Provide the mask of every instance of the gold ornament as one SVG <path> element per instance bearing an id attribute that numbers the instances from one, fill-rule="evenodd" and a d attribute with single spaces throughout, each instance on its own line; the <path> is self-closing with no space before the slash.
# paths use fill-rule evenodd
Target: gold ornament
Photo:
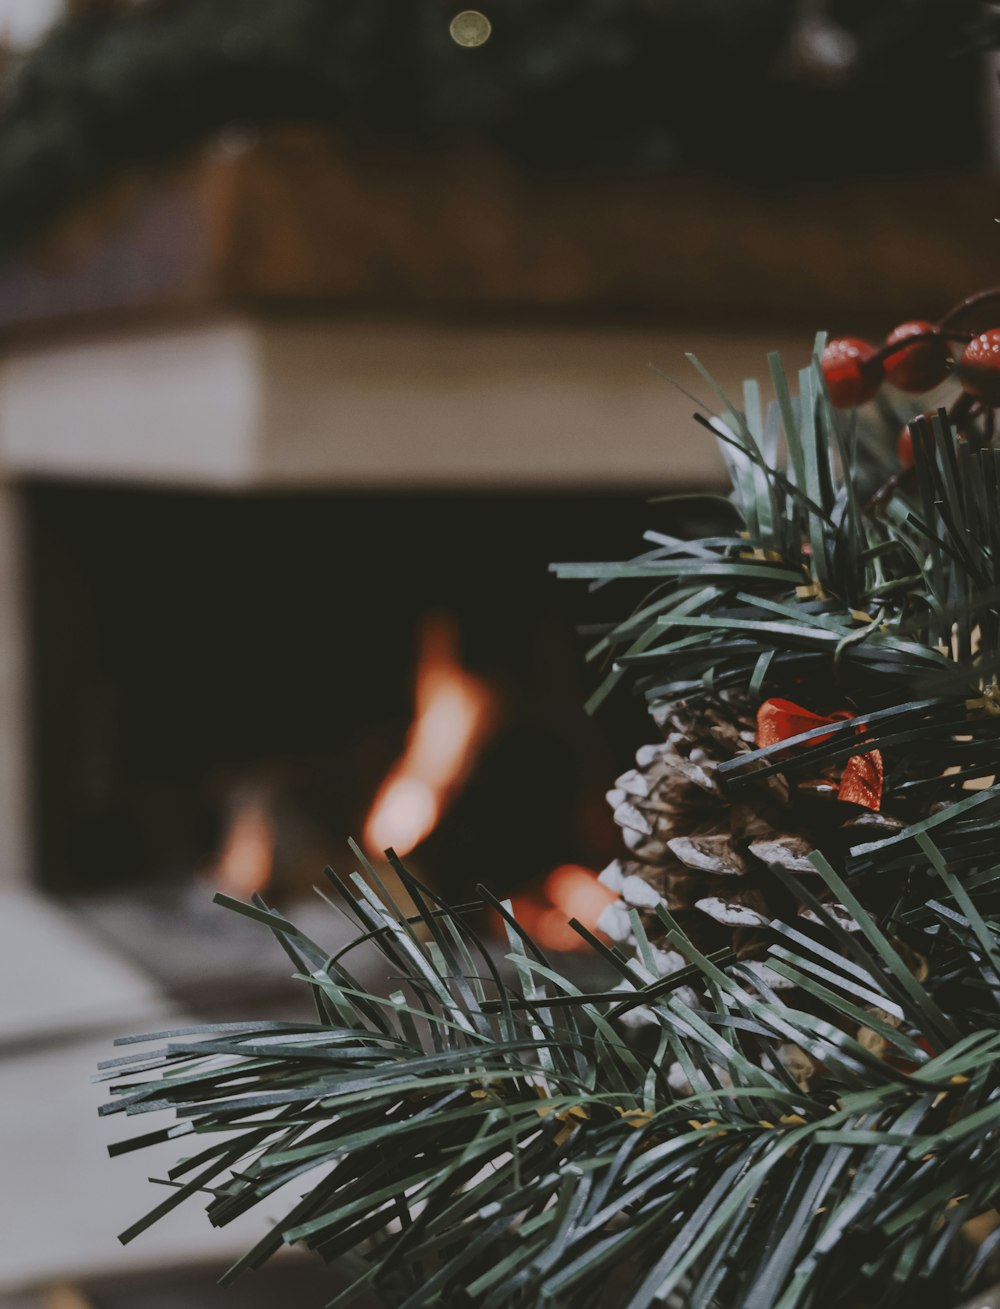
<path id="1" fill-rule="evenodd" d="M 485 15 L 475 10 L 465 10 L 456 15 L 451 21 L 449 29 L 451 37 L 458 45 L 468 48 L 480 47 L 490 38 L 492 31 L 491 23 Z"/>

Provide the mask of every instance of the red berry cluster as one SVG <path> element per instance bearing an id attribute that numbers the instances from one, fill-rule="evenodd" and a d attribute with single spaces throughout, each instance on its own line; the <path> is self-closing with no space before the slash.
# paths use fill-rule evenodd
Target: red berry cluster
<path id="1" fill-rule="evenodd" d="M 919 319 L 900 324 L 888 336 L 883 346 L 877 350 L 866 341 L 852 337 L 837 338 L 829 342 L 822 355 L 821 365 L 833 404 L 838 407 L 847 408 L 872 400 L 884 379 L 908 393 L 920 394 L 929 391 L 945 380 L 952 368 L 950 341 L 930 322 Z M 1000 329 L 994 334 L 1000 344 Z"/>
<path id="2" fill-rule="evenodd" d="M 988 301 L 1000 301 L 1000 287 L 971 296 L 953 308 L 937 324 L 923 320 L 908 321 L 897 326 L 878 349 L 858 337 L 844 337 L 831 340 L 823 351 L 821 366 L 832 403 L 839 408 L 850 408 L 871 401 L 886 380 L 902 391 L 919 395 L 929 391 L 954 374 L 963 391 L 952 412 L 958 426 L 980 411 L 985 417 L 989 436 L 994 426 L 993 410 L 1000 406 L 1000 328 L 971 330 L 959 327 L 960 320 L 985 307 Z M 913 465 L 913 441 L 908 426 L 901 433 L 897 454 L 903 467 Z"/>
<path id="3" fill-rule="evenodd" d="M 994 407 L 1000 404 L 1000 329 L 994 328 L 980 333 L 971 340 L 964 350 L 959 363 L 959 373 L 965 390 L 984 404 Z"/>

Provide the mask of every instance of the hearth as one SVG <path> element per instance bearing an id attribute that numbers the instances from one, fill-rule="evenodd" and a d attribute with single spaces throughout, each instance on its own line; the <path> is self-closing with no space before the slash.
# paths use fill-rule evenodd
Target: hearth
<path id="1" fill-rule="evenodd" d="M 449 897 L 466 898 L 478 880 L 504 893 L 525 891 L 560 869 L 597 869 L 617 846 L 602 794 L 645 728 L 642 708 L 616 715 L 612 728 L 587 718 L 580 707 L 596 674 L 585 667 L 576 623 L 600 617 L 600 597 L 552 580 L 545 565 L 555 558 L 619 556 L 636 548 L 649 515 L 638 496 L 621 494 L 304 493 L 227 495 L 35 482 L 26 489 L 30 573 L 35 815 L 40 884 L 65 897 L 183 894 L 199 877 L 242 895 L 260 888 L 280 900 L 304 895 L 328 862 L 344 867 L 349 835 L 394 844 Z M 462 733 L 461 698 L 472 696 L 474 728 L 438 789 L 439 810 L 414 829 L 405 808 L 386 811 L 386 790 L 416 752 L 421 670 L 445 690 L 425 729 L 447 743 Z"/>

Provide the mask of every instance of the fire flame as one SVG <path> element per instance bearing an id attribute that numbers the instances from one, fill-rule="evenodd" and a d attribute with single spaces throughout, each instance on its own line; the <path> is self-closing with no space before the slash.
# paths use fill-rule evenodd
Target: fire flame
<path id="1" fill-rule="evenodd" d="M 432 832 L 466 777 L 496 718 L 496 696 L 486 683 L 463 668 L 459 662 L 457 633 L 454 621 L 444 615 L 427 619 L 422 630 L 415 684 L 414 715 L 403 752 L 379 788 L 364 827 L 365 845 L 379 851 L 391 847 L 404 857 Z"/>
<path id="2" fill-rule="evenodd" d="M 601 884 L 595 871 L 577 865 L 567 864 L 558 867 L 548 874 L 539 892 L 514 898 L 512 904 L 517 920 L 541 947 L 559 951 L 568 951 L 587 948 L 586 942 L 570 925 L 569 920 L 574 918 L 591 931 L 596 931 L 597 921 L 606 905 L 615 900 L 617 895 Z"/>
<path id="3" fill-rule="evenodd" d="M 213 870 L 214 878 L 221 889 L 236 897 L 246 898 L 267 888 L 271 879 L 275 852 L 275 833 L 273 820 L 267 804 L 259 796 L 244 796 L 235 805 L 224 843 Z"/>

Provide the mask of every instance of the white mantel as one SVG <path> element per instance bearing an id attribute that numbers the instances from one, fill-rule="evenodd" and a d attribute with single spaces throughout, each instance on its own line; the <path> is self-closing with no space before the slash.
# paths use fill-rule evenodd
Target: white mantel
<path id="1" fill-rule="evenodd" d="M 693 331 L 611 330 L 226 316 L 23 340 L 0 353 L 0 830 L 0 886 L 31 886 L 29 681 L 19 486 L 27 479 L 40 478 L 224 491 L 329 489 L 630 490 L 637 494 L 720 484 L 722 465 L 713 440 L 691 417 L 696 402 L 666 378 L 671 377 L 712 406 L 708 389 L 683 357 L 686 349 L 698 354 L 727 392 L 738 397 L 743 377 L 766 375 L 766 351 L 778 345 L 791 369 L 806 360 L 810 342 Z"/>
<path id="2" fill-rule="evenodd" d="M 708 389 L 683 356 L 694 351 L 736 397 L 744 376 L 766 376 L 766 350 L 784 344 L 789 367 L 804 363 L 810 342 L 695 332 L 429 325 L 425 323 L 251 319 L 228 316 L 206 323 L 54 340 L 10 349 L 0 364 L 0 467 L 5 475 L 163 483 L 218 489 L 334 487 L 632 488 L 703 485 L 718 481 L 723 467 L 710 437 L 690 419 L 695 403 L 669 377 L 712 405 Z"/>

